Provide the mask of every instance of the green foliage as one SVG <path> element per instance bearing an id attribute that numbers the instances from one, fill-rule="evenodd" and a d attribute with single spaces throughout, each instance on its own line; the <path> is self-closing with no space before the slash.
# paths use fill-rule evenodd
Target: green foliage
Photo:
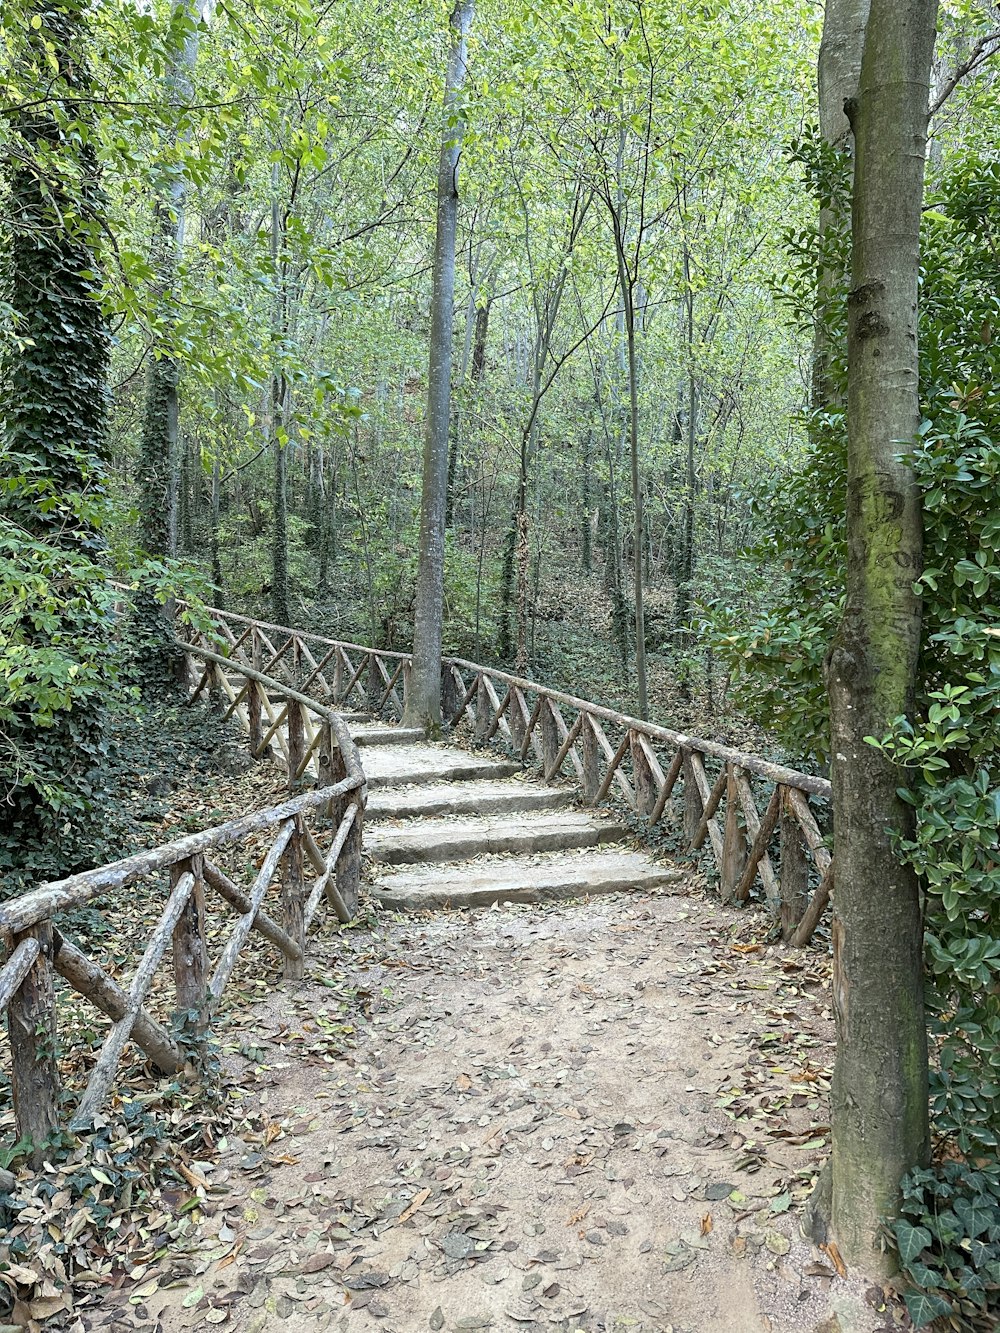
<path id="1" fill-rule="evenodd" d="M 905 1181 L 900 1215 L 893 1225 L 889 1237 L 912 1286 L 904 1295 L 915 1328 L 923 1328 L 939 1317 L 958 1319 L 962 1329 L 992 1333 L 1000 1296 L 1000 1174 L 993 1170 L 971 1169 L 965 1164 L 949 1162 L 936 1170 L 914 1170 Z"/>

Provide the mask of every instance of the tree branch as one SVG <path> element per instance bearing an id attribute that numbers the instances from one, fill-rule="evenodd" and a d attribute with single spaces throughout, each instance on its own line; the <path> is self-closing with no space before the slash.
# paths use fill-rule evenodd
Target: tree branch
<path id="1" fill-rule="evenodd" d="M 931 117 L 937 113 L 952 94 L 960 82 L 976 70 L 1000 50 L 1000 31 L 985 35 L 979 39 L 968 58 L 955 67 L 938 96 L 932 101 L 929 110 Z"/>

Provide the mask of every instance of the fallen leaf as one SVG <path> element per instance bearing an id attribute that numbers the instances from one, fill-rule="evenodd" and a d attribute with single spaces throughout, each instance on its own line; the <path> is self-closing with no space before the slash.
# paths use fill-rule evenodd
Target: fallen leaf
<path id="1" fill-rule="evenodd" d="M 702 1216 L 700 1226 L 700 1231 L 702 1236 L 706 1236 L 712 1232 L 714 1223 L 711 1213 L 707 1213 Z"/>
<path id="2" fill-rule="evenodd" d="M 321 1272 L 336 1262 L 337 1256 L 331 1252 L 317 1252 L 310 1256 L 302 1266 L 301 1273 L 306 1274 Z"/>
<path id="3" fill-rule="evenodd" d="M 420 1209 L 430 1196 L 431 1190 L 426 1188 L 417 1194 L 397 1220 L 399 1224 L 405 1223 Z"/>
<path id="4" fill-rule="evenodd" d="M 827 1254 L 834 1266 L 838 1275 L 843 1279 L 847 1277 L 847 1270 L 836 1243 L 832 1241 L 828 1243 L 820 1245 L 820 1249 Z"/>

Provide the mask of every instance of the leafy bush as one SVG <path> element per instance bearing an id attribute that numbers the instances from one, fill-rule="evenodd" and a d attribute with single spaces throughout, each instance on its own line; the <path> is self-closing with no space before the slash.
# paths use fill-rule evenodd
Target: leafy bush
<path id="1" fill-rule="evenodd" d="M 965 1165 L 950 1161 L 936 1170 L 917 1170 L 906 1178 L 900 1215 L 893 1224 L 892 1237 L 913 1288 L 905 1293 L 906 1304 L 915 1326 L 921 1329 L 940 1317 L 959 1317 L 963 1329 L 994 1333 L 996 1312 L 1000 1303 L 1000 1179 L 995 1171 L 971 1170 Z"/>

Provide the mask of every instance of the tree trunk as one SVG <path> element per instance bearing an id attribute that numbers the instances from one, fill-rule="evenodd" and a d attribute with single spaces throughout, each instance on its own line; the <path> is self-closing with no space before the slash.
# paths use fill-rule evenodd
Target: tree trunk
<path id="1" fill-rule="evenodd" d="M 643 569 L 643 549 L 644 533 L 643 498 L 639 467 L 638 418 L 638 371 L 636 350 L 635 273 L 629 271 L 624 248 L 625 239 L 616 216 L 614 229 L 624 320 L 625 356 L 628 386 L 628 428 L 630 475 L 633 503 L 633 591 L 635 614 L 636 687 L 638 716 L 644 720 L 648 717 L 647 678 L 645 648 Z"/>
<path id="2" fill-rule="evenodd" d="M 453 525 L 455 500 L 467 399 L 480 383 L 485 365 L 485 353 L 492 297 L 488 296 L 483 303 L 476 305 L 474 290 L 469 299 L 474 307 L 474 316 L 469 319 L 470 346 L 465 349 L 471 353 L 471 374 L 467 384 L 466 375 L 468 356 L 463 355 L 459 401 L 453 414 L 451 447 L 449 454 L 445 526 L 449 528 Z"/>
<path id="3" fill-rule="evenodd" d="M 154 205 L 152 255 L 157 298 L 166 331 L 166 340 L 153 347 L 147 362 L 145 403 L 138 461 L 140 541 L 145 550 L 156 557 L 176 554 L 176 476 L 180 463 L 178 444 L 179 416 L 179 365 L 169 338 L 175 308 L 177 272 L 184 244 L 186 183 L 183 172 L 174 167 Z M 197 57 L 204 0 L 176 0 L 171 9 L 172 25 L 182 13 L 184 26 L 180 41 L 172 44 L 164 85 L 165 99 L 176 113 L 190 97 L 192 79 Z M 186 132 L 177 137 L 185 141 Z"/>
<path id="4" fill-rule="evenodd" d="M 901 1176 L 929 1157 L 927 1040 L 923 1006 L 922 925 L 917 879 L 912 869 L 899 863 L 897 839 L 910 833 L 909 808 L 896 793 L 905 776 L 864 738 L 886 736 L 896 718 L 911 711 L 922 613 L 912 587 L 922 564 L 921 498 L 911 468 L 899 457 L 919 427 L 917 332 L 920 218 L 923 194 L 929 85 L 937 0 L 873 0 L 867 28 L 858 100 L 849 104 L 856 154 L 852 228 L 853 248 L 848 341 L 848 407 L 847 598 L 845 612 L 829 656 L 833 798 L 837 867 L 833 937 L 837 1053 L 833 1083 L 832 1232 L 847 1264 L 884 1272 L 893 1261 L 875 1245 L 879 1222 L 896 1211 Z"/>
<path id="5" fill-rule="evenodd" d="M 581 561 L 583 574 L 588 577 L 592 574 L 593 568 L 592 537 L 592 525 L 591 520 L 593 503 L 592 484 L 592 456 L 593 432 L 589 427 L 584 433 L 582 448 L 580 533 L 581 537 Z"/>
<path id="6" fill-rule="evenodd" d="M 427 727 L 433 734 L 441 727 L 441 647 L 443 630 L 444 544 L 451 389 L 452 340 L 458 200 L 457 179 L 463 126 L 460 116 L 461 95 L 465 80 L 467 37 L 472 18 L 473 0 L 457 0 L 451 19 L 452 36 L 444 98 L 444 129 L 439 163 L 427 406 L 424 443 L 420 538 L 414 629 L 413 661 L 404 725 Z"/>
<path id="7" fill-rule="evenodd" d="M 210 542 L 214 591 L 214 605 L 221 610 L 225 608 L 225 594 L 220 552 L 221 468 L 221 462 L 217 452 L 213 458 L 211 489 L 210 528 Z"/>
<path id="8" fill-rule="evenodd" d="M 284 436 L 284 405 L 286 397 L 286 386 L 283 376 L 277 374 L 272 377 L 271 392 L 272 442 L 274 470 L 273 483 L 271 601 L 274 620 L 278 625 L 290 625 L 291 619 L 288 586 L 288 509 L 287 486 L 287 445 Z"/>
<path id="9" fill-rule="evenodd" d="M 871 0 L 827 0 L 818 65 L 818 98 L 820 131 L 825 142 L 849 156 L 854 148 L 844 104 L 857 96 L 866 24 Z M 839 323 L 835 306 L 847 287 L 847 274 L 836 264 L 822 263 L 818 274 L 814 330 L 812 377 L 812 406 L 815 411 L 843 410 L 842 365 L 838 374 L 833 363 L 835 343 L 830 333 Z M 848 227 L 846 197 L 835 194 L 820 208 L 819 223 L 820 236 L 829 242 Z"/>
<path id="10" fill-rule="evenodd" d="M 291 620 L 288 591 L 288 553 L 287 432 L 285 428 L 287 387 L 283 371 L 278 363 L 287 318 L 286 265 L 284 254 L 284 235 L 287 213 L 282 214 L 279 197 L 280 179 L 280 164 L 273 163 L 271 178 L 271 228 L 270 245 L 275 291 L 272 319 L 272 356 L 275 360 L 270 379 L 270 431 L 273 456 L 273 503 L 271 545 L 271 592 L 272 614 L 276 624 L 289 625 Z"/>
<path id="11" fill-rule="evenodd" d="M 98 299 L 100 259 L 91 246 L 90 226 L 78 225 L 81 217 L 104 225 L 106 202 L 100 186 L 100 170 L 91 132 L 91 99 L 96 96 L 87 64 L 89 8 L 79 0 L 52 6 L 38 2 L 19 11 L 25 37 L 12 73 L 16 84 L 23 79 L 24 107 L 10 114 L 3 137 L 4 241 L 0 258 L 0 302 L 19 338 L 5 343 L 0 377 L 0 457 L 5 485 L 0 491 L 0 515 L 31 538 L 79 556 L 89 552 L 99 560 L 102 540 L 90 519 L 102 489 L 107 460 L 106 419 L 109 330 Z M 3 828 L 18 830 L 22 845 L 46 848 L 52 869 L 65 864 L 70 830 L 66 810 L 50 803 L 44 787 L 50 783 L 79 797 L 79 812 L 68 817 L 82 827 L 94 793 L 101 791 L 103 707 L 92 695 L 55 711 L 51 727 L 36 726 L 35 710 L 15 709 L 3 724 L 0 777 L 6 793 Z M 35 628 L 30 650 L 57 654 L 79 637 L 79 653 L 99 658 L 110 630 L 91 590 L 84 583 L 73 597 L 66 591 L 66 620 Z M 51 484 L 61 504 L 42 504 L 35 483 Z"/>

